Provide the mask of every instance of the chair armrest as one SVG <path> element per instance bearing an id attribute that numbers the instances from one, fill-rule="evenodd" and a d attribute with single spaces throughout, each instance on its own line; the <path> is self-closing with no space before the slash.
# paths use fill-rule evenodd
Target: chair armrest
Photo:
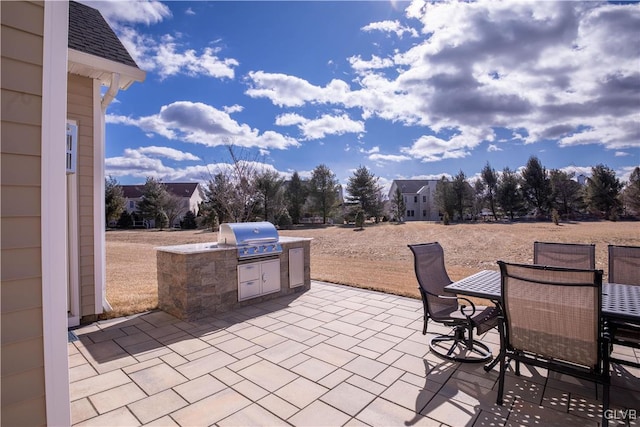
<path id="1" fill-rule="evenodd" d="M 466 305 L 462 304 L 460 306 L 460 310 L 463 315 L 469 319 L 474 316 L 476 312 L 476 308 L 473 302 L 465 297 L 455 296 L 440 295 L 432 293 L 423 289 L 423 291 L 427 294 L 438 298 L 445 299 L 453 299 L 466 301 L 471 307 L 473 311 L 470 315 L 468 315 L 463 311 L 466 307 Z"/>

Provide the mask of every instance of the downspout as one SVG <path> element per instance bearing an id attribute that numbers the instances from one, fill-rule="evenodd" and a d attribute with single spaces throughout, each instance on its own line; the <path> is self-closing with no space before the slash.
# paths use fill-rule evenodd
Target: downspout
<path id="1" fill-rule="evenodd" d="M 113 310 L 106 298 L 106 247 L 104 226 L 106 222 L 105 217 L 105 199 L 104 186 L 105 178 L 103 166 L 100 170 L 102 184 L 100 194 L 96 195 L 101 202 L 101 209 L 99 213 L 101 230 L 100 237 L 102 250 L 101 255 L 102 259 L 101 266 L 102 306 L 104 311 L 108 312 Z M 112 73 L 110 86 L 101 99 L 101 123 L 102 145 L 101 150 L 102 156 L 100 160 L 104 166 L 104 159 L 106 140 L 106 111 L 111 102 L 114 100 L 119 90 L 120 73 Z"/>

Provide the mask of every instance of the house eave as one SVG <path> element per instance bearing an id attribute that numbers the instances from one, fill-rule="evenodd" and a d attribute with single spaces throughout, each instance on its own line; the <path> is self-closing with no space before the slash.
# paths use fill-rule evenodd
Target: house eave
<path id="1" fill-rule="evenodd" d="M 135 82 L 141 82 L 145 80 L 146 72 L 138 68 L 103 58 L 73 49 L 68 49 L 68 71 L 69 73 L 88 77 L 99 81 L 102 86 L 110 86 L 114 73 L 120 75 L 120 80 L 118 86 L 119 90 L 125 90 Z"/>

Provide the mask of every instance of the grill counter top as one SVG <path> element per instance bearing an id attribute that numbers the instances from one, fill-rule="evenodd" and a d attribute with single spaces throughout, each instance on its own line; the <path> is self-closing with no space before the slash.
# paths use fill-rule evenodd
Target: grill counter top
<path id="1" fill-rule="evenodd" d="M 238 247 L 230 245 L 220 244 L 216 242 L 209 242 L 205 243 L 198 243 L 168 246 L 156 247 L 155 250 L 178 254 L 182 254 L 201 253 L 217 251 L 237 251 Z M 314 240 L 311 238 L 289 237 L 283 236 L 279 236 L 279 243 L 293 243 Z"/>

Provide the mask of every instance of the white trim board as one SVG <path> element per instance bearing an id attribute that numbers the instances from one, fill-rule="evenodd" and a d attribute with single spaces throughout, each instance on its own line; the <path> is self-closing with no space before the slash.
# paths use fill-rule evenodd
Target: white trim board
<path id="1" fill-rule="evenodd" d="M 66 219 L 67 215 L 66 199 L 66 145 L 67 81 L 68 2 L 44 2 L 44 19 L 42 87 L 41 170 L 41 231 L 42 299 L 45 397 L 47 425 L 65 426 L 71 424 L 67 338 L 67 263 L 65 246 L 67 237 Z"/>

